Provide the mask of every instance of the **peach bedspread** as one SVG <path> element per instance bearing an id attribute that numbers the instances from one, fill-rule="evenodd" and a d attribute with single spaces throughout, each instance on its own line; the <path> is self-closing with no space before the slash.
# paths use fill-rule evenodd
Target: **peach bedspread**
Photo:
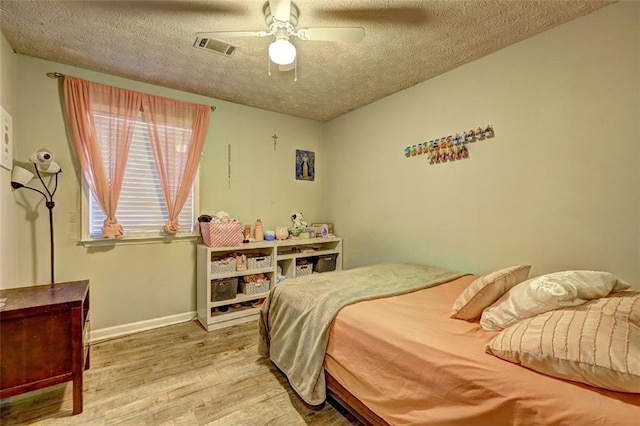
<path id="1" fill-rule="evenodd" d="M 332 324 L 324 364 L 325 369 L 365 405 L 392 425 L 459 425 L 464 424 L 487 425 L 623 425 L 640 424 L 640 395 L 613 392 L 546 376 L 486 354 L 485 346 L 497 333 L 483 331 L 478 324 L 449 318 L 451 306 L 458 295 L 476 277 L 466 276 L 439 286 L 403 295 L 357 303 L 342 309 Z"/>

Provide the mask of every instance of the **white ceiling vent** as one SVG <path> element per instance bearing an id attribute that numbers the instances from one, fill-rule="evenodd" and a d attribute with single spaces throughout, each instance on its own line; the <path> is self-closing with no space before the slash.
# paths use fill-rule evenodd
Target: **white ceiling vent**
<path id="1" fill-rule="evenodd" d="M 218 39 L 197 37 L 194 44 L 194 47 L 206 50 L 210 52 L 229 57 L 233 56 L 233 55 L 237 48 L 238 47 L 229 43 Z"/>

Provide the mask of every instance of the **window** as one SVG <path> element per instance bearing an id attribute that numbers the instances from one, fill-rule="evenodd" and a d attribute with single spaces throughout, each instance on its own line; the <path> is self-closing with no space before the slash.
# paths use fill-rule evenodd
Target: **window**
<path id="1" fill-rule="evenodd" d="M 119 223 L 124 227 L 125 237 L 151 237 L 164 235 L 163 228 L 168 219 L 168 215 L 148 136 L 148 131 L 141 112 L 136 120 L 133 136 L 129 151 L 116 217 Z M 88 234 L 91 239 L 102 239 L 102 231 L 103 223 L 106 217 L 100 206 L 89 190 L 88 201 Z M 179 235 L 192 235 L 195 231 L 195 183 L 179 217 Z M 108 128 L 123 118 L 110 116 L 107 112 L 94 112 L 94 116 L 97 132 L 101 134 L 100 140 L 104 141 L 109 134 Z M 113 154 L 109 152 L 109 147 L 106 143 L 101 146 L 101 152 L 106 163 L 110 163 Z M 173 132 L 185 132 L 187 137 L 192 129 L 176 128 Z"/>

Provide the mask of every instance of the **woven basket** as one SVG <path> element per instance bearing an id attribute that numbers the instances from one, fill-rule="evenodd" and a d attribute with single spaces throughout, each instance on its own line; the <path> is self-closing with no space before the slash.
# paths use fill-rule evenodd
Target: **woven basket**
<path id="1" fill-rule="evenodd" d="M 302 265 L 296 266 L 296 276 L 300 276 L 309 275 L 312 273 L 313 269 L 313 265 L 311 264 L 304 264 L 306 265 Z"/>
<path id="2" fill-rule="evenodd" d="M 247 258 L 248 262 L 248 268 L 251 269 L 260 269 L 267 268 L 271 266 L 271 257 L 269 256 L 261 256 L 259 257 L 249 257 Z"/>
<path id="3" fill-rule="evenodd" d="M 231 257 L 227 258 L 214 260 L 211 263 L 211 272 L 217 274 L 227 273 L 236 271 L 236 259 Z"/>
<path id="4" fill-rule="evenodd" d="M 263 294 L 269 292 L 270 286 L 270 280 L 265 280 L 263 281 L 258 281 L 247 283 L 241 282 L 241 289 L 244 294 L 249 295 Z"/>

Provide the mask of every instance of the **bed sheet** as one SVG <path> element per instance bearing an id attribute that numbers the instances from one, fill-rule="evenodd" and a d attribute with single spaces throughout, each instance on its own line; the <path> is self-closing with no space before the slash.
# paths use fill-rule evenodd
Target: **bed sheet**
<path id="1" fill-rule="evenodd" d="M 604 390 L 543 375 L 485 353 L 485 346 L 497 333 L 483 331 L 477 323 L 449 318 L 454 300 L 476 277 L 466 276 L 439 286 L 403 295 L 357 303 L 342 309 L 332 323 L 324 364 L 325 369 L 343 386 L 379 416 L 394 425 L 458 425 L 465 424 L 518 425 L 589 424 L 614 425 L 636 424 L 640 416 L 640 396 Z"/>

